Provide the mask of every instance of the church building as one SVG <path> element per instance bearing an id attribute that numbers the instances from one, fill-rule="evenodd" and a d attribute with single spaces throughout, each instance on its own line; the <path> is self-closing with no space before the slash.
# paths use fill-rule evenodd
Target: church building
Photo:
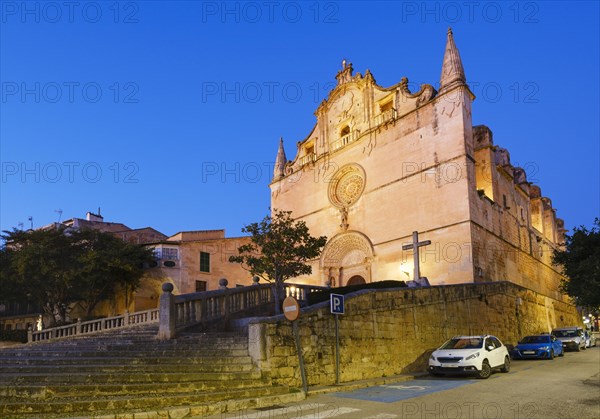
<path id="1" fill-rule="evenodd" d="M 319 259 L 312 261 L 312 275 L 298 278 L 296 282 L 337 286 L 385 280 L 402 280 L 434 285 L 498 281 L 510 281 L 554 298 L 562 299 L 558 288 L 562 275 L 551 263 L 552 251 L 564 241 L 564 222 L 557 218 L 550 199 L 543 196 L 539 187 L 528 182 L 525 169 L 512 166 L 508 151 L 494 144 L 492 133 L 487 126 L 472 126 L 471 108 L 475 98 L 468 86 L 460 55 L 449 29 L 438 88 L 425 84 L 412 93 L 405 78 L 392 87 L 380 87 L 370 71 L 354 74 L 352 64 L 345 61 L 336 76 L 337 85 L 315 111 L 316 124 L 306 138 L 299 142 L 296 157 L 288 162 L 281 140 L 271 185 L 271 208 L 292 211 L 292 216 L 306 222 L 313 236 L 326 235 L 328 241 Z"/>

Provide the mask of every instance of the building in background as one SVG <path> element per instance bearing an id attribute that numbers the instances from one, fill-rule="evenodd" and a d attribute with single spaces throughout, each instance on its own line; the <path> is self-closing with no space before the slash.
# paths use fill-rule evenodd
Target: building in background
<path id="1" fill-rule="evenodd" d="M 111 316 L 127 311 L 132 312 L 157 308 L 163 283 L 168 282 L 173 283 L 175 294 L 214 290 L 219 289 L 219 279 L 227 278 L 230 287 L 252 285 L 251 275 L 237 263 L 229 263 L 229 256 L 237 254 L 238 247 L 249 242 L 249 237 L 225 238 L 225 230 L 184 231 L 168 236 L 150 227 L 133 229 L 124 224 L 105 221 L 99 210 L 97 214 L 88 211 L 85 219 L 75 218 L 41 227 L 45 229 L 65 226 L 69 229 L 94 229 L 110 233 L 125 241 L 154 249 L 156 259 L 154 265 L 149 267 L 140 282 L 140 287 L 130 296 L 119 293 L 112 299 L 99 303 L 92 314 L 98 317 Z M 0 302 L 0 330 L 9 329 L 26 329 L 42 314 L 39 308 L 21 304 Z M 75 319 L 82 315 L 79 307 L 74 305 L 70 314 L 71 319 Z"/>

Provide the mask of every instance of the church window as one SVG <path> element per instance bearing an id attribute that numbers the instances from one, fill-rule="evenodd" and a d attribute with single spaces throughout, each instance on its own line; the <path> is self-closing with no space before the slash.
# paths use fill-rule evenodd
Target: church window
<path id="1" fill-rule="evenodd" d="M 206 273 L 210 272 L 210 254 L 205 252 L 200 252 L 200 272 L 206 272 Z"/>
<path id="2" fill-rule="evenodd" d="M 350 134 L 350 129 L 348 125 L 344 126 L 340 132 L 340 136 L 343 137 L 349 134 Z"/>

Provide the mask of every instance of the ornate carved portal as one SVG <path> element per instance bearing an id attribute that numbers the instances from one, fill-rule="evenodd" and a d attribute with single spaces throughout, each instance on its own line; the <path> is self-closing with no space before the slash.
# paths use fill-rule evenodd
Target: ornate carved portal
<path id="1" fill-rule="evenodd" d="M 326 245 L 321 256 L 320 265 L 323 278 L 325 283 L 329 283 L 332 287 L 347 286 L 352 278 L 355 283 L 360 280 L 355 277 L 359 277 L 365 282 L 371 282 L 371 265 L 373 258 L 373 247 L 369 239 L 362 233 L 355 231 L 350 231 L 339 234 L 333 237 Z"/>

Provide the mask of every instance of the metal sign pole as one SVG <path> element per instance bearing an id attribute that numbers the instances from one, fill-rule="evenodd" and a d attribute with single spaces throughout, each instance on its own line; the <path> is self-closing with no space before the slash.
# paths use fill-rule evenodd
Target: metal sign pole
<path id="1" fill-rule="evenodd" d="M 307 391 L 307 383 L 305 370 L 300 342 L 298 330 L 297 321 L 292 321 L 292 325 L 295 342 L 299 361 L 299 365 L 301 374 L 302 384 L 303 390 L 306 395 Z"/>
<path id="2" fill-rule="evenodd" d="M 338 314 L 334 314 L 335 318 L 335 324 L 336 346 L 336 384 L 340 384 L 340 370 L 339 361 L 340 363 L 339 356 L 340 352 L 339 343 L 339 316 Z"/>
<path id="3" fill-rule="evenodd" d="M 299 365 L 301 376 L 303 390 L 306 396 L 308 388 L 307 384 L 305 368 L 303 360 L 302 350 L 299 336 L 297 320 L 300 314 L 300 306 L 294 297 L 287 297 L 284 301 L 282 305 L 284 315 L 292 324 L 292 330 L 295 342 L 296 349 L 299 361 Z"/>
<path id="4" fill-rule="evenodd" d="M 335 319 L 335 329 L 336 347 L 335 351 L 336 363 L 336 384 L 340 384 L 340 356 L 339 333 L 339 315 L 344 313 L 344 296 L 339 294 L 330 294 L 330 312 L 334 315 Z"/>

